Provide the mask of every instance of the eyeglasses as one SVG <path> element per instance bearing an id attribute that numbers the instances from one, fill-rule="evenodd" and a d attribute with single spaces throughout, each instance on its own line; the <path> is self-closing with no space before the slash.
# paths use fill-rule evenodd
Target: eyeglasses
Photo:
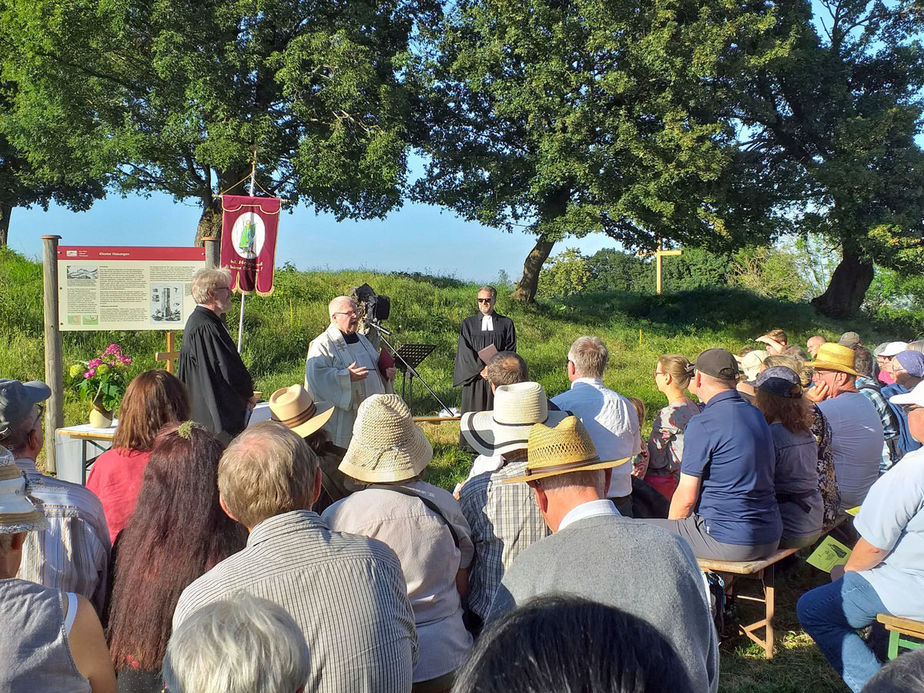
<path id="1" fill-rule="evenodd" d="M 652 372 L 654 376 L 661 375 L 665 375 L 664 373 L 657 370 L 655 370 Z"/>
<path id="2" fill-rule="evenodd" d="M 334 312 L 333 315 L 340 315 L 355 316 L 359 314 L 354 310 L 353 310 L 346 312 L 342 311 Z"/>
<path id="3" fill-rule="evenodd" d="M 478 298 L 477 301 L 479 304 L 483 303 L 487 304 L 492 302 L 494 300 L 490 298 Z"/>
<path id="4" fill-rule="evenodd" d="M 38 413 L 35 419 L 34 419 L 32 427 L 34 428 L 36 424 L 40 422 L 43 416 L 45 409 L 45 404 L 37 404 L 36 406 Z"/>

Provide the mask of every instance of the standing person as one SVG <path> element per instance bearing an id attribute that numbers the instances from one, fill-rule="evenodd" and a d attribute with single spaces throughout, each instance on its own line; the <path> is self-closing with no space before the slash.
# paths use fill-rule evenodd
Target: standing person
<path id="1" fill-rule="evenodd" d="M 183 591 L 173 617 L 174 630 L 201 607 L 243 592 L 277 603 L 299 624 L 309 649 L 311 670 L 304 689 L 313 693 L 406 693 L 411 690 L 413 666 L 417 658 L 417 637 L 400 562 L 394 551 L 379 540 L 333 531 L 311 508 L 321 489 L 317 458 L 303 439 L 280 423 L 267 421 L 252 425 L 234 440 L 222 456 L 217 477 L 222 509 L 250 530 L 246 548 L 218 564 Z"/>
<path id="2" fill-rule="evenodd" d="M 22 693 L 116 693 L 116 683 L 101 625 L 92 605 L 84 597 L 50 588 L 16 577 L 27 535 L 43 530 L 45 526 L 43 515 L 26 493 L 26 482 L 8 450 L 0 447 L 0 664 L 0 691 Z"/>
<path id="3" fill-rule="evenodd" d="M 672 500 L 668 520 L 647 520 L 687 539 L 696 557 L 735 561 L 755 560 L 769 556 L 776 550 L 783 529 L 774 492 L 774 451 L 772 434 L 760 411 L 746 402 L 735 389 L 739 367 L 733 355 L 724 349 L 714 348 L 701 352 L 696 361 L 692 390 L 705 405 L 703 412 L 691 419 L 686 428 L 680 480 Z"/>
<path id="4" fill-rule="evenodd" d="M 802 397 L 803 392 L 799 375 L 787 366 L 772 366 L 758 375 L 756 383 L 756 405 L 764 415 L 772 434 L 775 452 L 774 482 L 776 498 L 779 505 L 783 529 L 780 548 L 801 548 L 812 545 L 820 536 L 823 525 L 823 503 L 817 476 L 817 445 L 811 430 L 814 416 L 812 403 Z"/>
<path id="5" fill-rule="evenodd" d="M 190 399 L 193 419 L 204 426 L 225 443 L 245 428 L 249 411 L 255 406 L 252 378 L 242 360 L 222 318 L 231 307 L 231 272 L 226 268 L 203 268 L 193 275 L 191 291 L 197 306 L 188 318 L 183 335 L 176 377 L 186 386 Z"/>
<path id="6" fill-rule="evenodd" d="M 493 286 L 484 286 L 479 289 L 477 296 L 479 314 L 465 319 L 461 326 L 455 363 L 453 386 L 462 386 L 461 413 L 492 410 L 493 404 L 493 395 L 489 383 L 480 374 L 493 354 L 488 354 L 486 360 L 480 357 L 478 353 L 488 347 L 493 347 L 497 351 L 516 351 L 516 336 L 513 320 L 494 311 L 498 291 Z"/>
<path id="7" fill-rule="evenodd" d="M 852 691 L 859 692 L 882 665 L 856 631 L 876 622 L 879 612 L 924 621 L 924 502 L 924 450 L 919 449 L 910 453 L 872 485 L 853 524 L 860 536 L 845 566 L 832 569 L 832 582 L 813 589 L 802 595 L 797 604 L 797 615 L 805 631 L 813 638 L 828 661 Z M 920 441 L 924 438 L 924 387 L 920 386 L 910 393 L 896 396 L 896 403 L 915 405 L 909 415 L 910 432 Z"/>
<path id="8" fill-rule="evenodd" d="M 323 513 L 322 518 L 334 531 L 348 532 L 378 539 L 394 550 L 399 558 L 414 616 L 418 642 L 418 659 L 414 669 L 414 691 L 433 693 L 450 690 L 455 670 L 467 659 L 473 640 L 464 625 L 461 599 L 467 592 L 468 572 L 474 553 L 471 531 L 458 503 L 449 492 L 420 480 L 432 456 L 432 448 L 423 431 L 413 420 L 408 405 L 396 394 L 371 396 L 361 404 L 350 446 L 340 466 L 344 474 L 369 486 L 332 505 Z"/>
<path id="9" fill-rule="evenodd" d="M 14 454 L 16 466 L 27 479 L 30 494 L 41 503 L 46 521 L 46 529 L 27 534 L 23 548 L 19 577 L 62 591 L 77 593 L 89 599 L 100 614 L 103 610 L 108 584 L 108 569 L 110 549 L 109 533 L 102 505 L 94 494 L 82 486 L 41 474 L 37 469 L 36 461 L 44 444 L 42 424 L 43 403 L 52 393 L 44 382 L 23 382 L 0 378 L 0 444 Z"/>
<path id="10" fill-rule="evenodd" d="M 700 407 L 687 396 L 686 391 L 693 375 L 694 368 L 687 358 L 678 354 L 664 354 L 658 360 L 654 374 L 655 386 L 668 399 L 668 404 L 661 409 L 653 424 L 651 433 L 647 442 L 648 456 L 648 466 L 644 478 L 670 500 L 679 480 L 683 449 L 684 431 L 691 418 L 701 412 Z"/>
<path id="11" fill-rule="evenodd" d="M 570 389 L 552 398 L 552 402 L 561 410 L 571 412 L 581 420 L 590 436 L 598 453 L 603 459 L 612 460 L 632 457 L 640 452 L 639 422 L 635 408 L 627 398 L 603 385 L 602 378 L 609 359 L 608 349 L 599 337 L 581 336 L 571 346 L 568 353 L 567 372 L 571 385 Z M 614 468 L 606 496 L 613 500 L 620 513 L 632 517 L 632 464 L 625 464 Z"/>
<path id="12" fill-rule="evenodd" d="M 881 419 L 875 407 L 856 387 L 855 352 L 850 347 L 828 342 L 819 347 L 816 360 L 806 364 L 815 369 L 812 386 L 805 395 L 816 404 L 831 428 L 831 443 L 841 511 L 860 505 L 879 473 L 884 438 Z"/>
<path id="13" fill-rule="evenodd" d="M 507 570 L 490 609 L 489 622 L 536 597 L 565 593 L 615 607 L 645 620 L 673 645 L 697 691 L 716 691 L 719 682 L 717 638 L 706 597 L 702 574 L 687 542 L 645 521 L 620 516 L 611 500 L 604 498 L 610 469 L 615 465 L 628 466 L 622 461 L 600 459 L 584 426 L 575 416 L 569 416 L 553 427 L 535 423 L 528 437 L 528 460 L 524 476 L 506 478 L 505 483 L 527 483 L 552 535 L 528 547 Z"/>
<path id="14" fill-rule="evenodd" d="M 113 447 L 100 455 L 94 462 L 85 486 L 95 493 L 102 503 L 109 529 L 110 541 L 114 543 L 118 534 L 125 526 L 134 509 L 144 473 L 156 435 L 165 424 L 187 420 L 190 416 L 188 396 L 185 388 L 178 379 L 164 370 L 152 370 L 141 373 L 130 382 L 120 407 L 117 427 L 113 439 Z"/>
<path id="15" fill-rule="evenodd" d="M 108 628 L 108 637 L 120 693 L 159 693 L 163 688 L 160 669 L 171 631 L 171 619 L 179 596 L 185 587 L 220 561 L 243 548 L 246 541 L 246 530 L 222 511 L 218 501 L 217 466 L 224 447 L 218 439 L 198 424 L 189 421 L 169 427 L 158 436 L 152 449 L 135 510 L 115 547 L 115 571 Z"/>
<path id="16" fill-rule="evenodd" d="M 390 367 L 381 373 L 379 367 L 379 354 L 366 337 L 358 333 L 359 317 L 355 302 L 347 296 L 338 296 L 330 301 L 328 309 L 331 324 L 311 342 L 306 360 L 305 387 L 314 400 L 332 402 L 335 410 L 325 427 L 342 456 L 348 447 L 359 405 L 369 396 L 391 392 L 396 368 Z"/>

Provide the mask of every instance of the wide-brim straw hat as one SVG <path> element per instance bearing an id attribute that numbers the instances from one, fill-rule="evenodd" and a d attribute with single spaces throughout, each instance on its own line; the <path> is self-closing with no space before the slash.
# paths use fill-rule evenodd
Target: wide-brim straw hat
<path id="1" fill-rule="evenodd" d="M 542 386 L 534 381 L 497 386 L 494 396 L 494 406 L 492 411 L 468 412 L 462 415 L 460 425 L 463 438 L 479 453 L 489 457 L 527 448 L 530 429 L 536 422 L 554 426 L 566 417 L 566 413 L 558 411 L 549 412 L 547 396 Z"/>
<path id="2" fill-rule="evenodd" d="M 505 479 L 503 483 L 531 481 L 562 474 L 610 468 L 622 465 L 630 461 L 631 457 L 605 461 L 600 460 L 592 441 L 582 422 L 576 416 L 567 416 L 553 428 L 544 424 L 536 424 L 531 428 L 528 441 L 528 458 L 525 475 Z"/>
<path id="3" fill-rule="evenodd" d="M 270 396 L 269 405 L 273 419 L 285 425 L 298 435 L 304 438 L 315 432 L 326 424 L 333 414 L 334 407 L 332 403 L 324 401 L 314 401 L 309 393 L 299 384 L 278 389 Z"/>
<path id="4" fill-rule="evenodd" d="M 26 490 L 26 480 L 21 471 L 16 465 L 12 454 L 4 448 L 0 447 L 0 533 L 19 533 L 46 529 L 47 525 L 44 515 L 28 496 Z"/>
<path id="5" fill-rule="evenodd" d="M 409 407 L 400 396 L 393 394 L 371 395 L 360 404 L 348 449 L 338 469 L 353 479 L 368 483 L 385 483 L 405 481 L 414 478 L 424 470 L 432 458 L 432 447 L 422 429 L 414 422 Z"/>
<path id="6" fill-rule="evenodd" d="M 855 353 L 853 349 L 836 343 L 827 342 L 819 346 L 815 360 L 807 363 L 807 366 L 817 369 L 838 371 L 857 376 L 861 375 L 854 369 L 855 359 Z"/>

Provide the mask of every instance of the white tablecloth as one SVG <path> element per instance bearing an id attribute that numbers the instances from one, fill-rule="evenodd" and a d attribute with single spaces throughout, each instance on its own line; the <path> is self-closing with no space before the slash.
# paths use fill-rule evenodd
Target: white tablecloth
<path id="1" fill-rule="evenodd" d="M 89 440 L 73 437 L 68 434 L 74 432 L 96 434 L 105 434 L 110 436 L 114 433 L 117 420 L 113 420 L 111 427 L 99 429 L 86 424 L 57 429 L 55 433 L 55 448 L 57 472 L 57 478 L 84 485 L 86 476 L 85 463 L 83 455 L 84 445 L 86 445 L 86 455 L 88 459 L 93 459 L 104 451 L 109 449 L 112 443 L 111 439 L 101 438 L 96 438 Z"/>

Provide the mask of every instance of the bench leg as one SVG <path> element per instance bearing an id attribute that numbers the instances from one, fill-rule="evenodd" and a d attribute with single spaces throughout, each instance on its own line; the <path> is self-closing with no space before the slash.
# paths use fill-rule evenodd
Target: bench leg
<path id="1" fill-rule="evenodd" d="M 773 657 L 774 640 L 773 619 L 775 612 L 775 600 L 774 565 L 770 564 L 764 571 L 764 587 L 766 607 L 766 621 L 765 658 L 769 660 Z"/>
<path id="2" fill-rule="evenodd" d="M 888 652 L 887 655 L 890 661 L 898 656 L 900 633 L 896 631 L 890 631 L 889 636 Z"/>

